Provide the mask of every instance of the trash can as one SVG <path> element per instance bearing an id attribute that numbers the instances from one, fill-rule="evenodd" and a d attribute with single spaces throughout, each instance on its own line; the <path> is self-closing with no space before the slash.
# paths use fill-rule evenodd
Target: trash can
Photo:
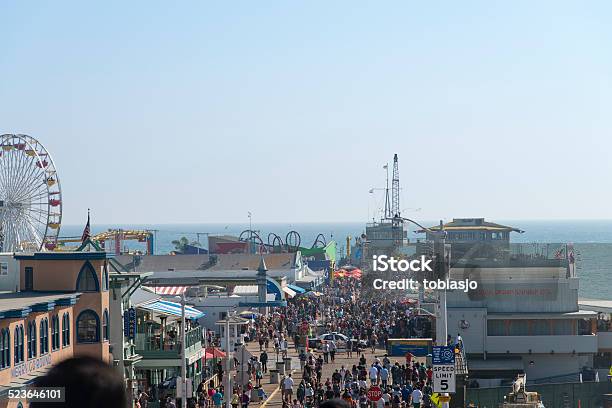
<path id="1" fill-rule="evenodd" d="M 270 371 L 269 369 L 270 375 L 270 384 L 279 384 L 279 374 L 278 370 L 272 369 Z"/>
<path id="2" fill-rule="evenodd" d="M 292 358 L 286 357 L 288 358 L 284 358 L 284 365 L 286 372 L 290 372 L 291 370 L 291 366 Z"/>
<path id="3" fill-rule="evenodd" d="M 276 370 L 278 371 L 279 375 L 285 375 L 285 363 L 282 361 L 278 361 L 280 362 L 276 362 Z"/>

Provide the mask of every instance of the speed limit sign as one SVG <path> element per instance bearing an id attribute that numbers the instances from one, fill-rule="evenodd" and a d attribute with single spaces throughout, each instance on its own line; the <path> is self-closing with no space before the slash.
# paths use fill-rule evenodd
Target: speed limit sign
<path id="1" fill-rule="evenodd" d="M 455 365 L 433 365 L 433 384 L 434 392 L 443 393 L 456 393 Z"/>
<path id="2" fill-rule="evenodd" d="M 445 393 L 455 393 L 456 386 L 455 369 L 455 351 L 453 347 L 449 346 L 434 346 L 432 350 L 433 374 L 433 384 L 434 392 Z"/>

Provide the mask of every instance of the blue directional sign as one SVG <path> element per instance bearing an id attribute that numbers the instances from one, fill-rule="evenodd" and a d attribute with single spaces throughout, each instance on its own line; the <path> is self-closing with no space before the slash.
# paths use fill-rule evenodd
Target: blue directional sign
<path id="1" fill-rule="evenodd" d="M 432 361 L 433 365 L 455 365 L 455 360 L 454 347 L 450 346 L 434 346 L 432 350 Z"/>
<path id="2" fill-rule="evenodd" d="M 132 307 L 124 312 L 123 320 L 124 326 L 124 336 L 131 339 L 135 338 L 136 328 L 136 310 Z"/>

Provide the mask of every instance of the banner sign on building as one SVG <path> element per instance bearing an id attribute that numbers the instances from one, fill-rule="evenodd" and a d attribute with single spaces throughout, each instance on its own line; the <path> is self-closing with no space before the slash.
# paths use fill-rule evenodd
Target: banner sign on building
<path id="1" fill-rule="evenodd" d="M 432 351 L 432 361 L 433 365 L 442 365 L 455 364 L 455 360 L 454 347 L 450 346 L 433 346 Z"/>
<path id="2" fill-rule="evenodd" d="M 124 326 L 124 337 L 132 339 L 135 338 L 136 328 L 136 310 L 132 307 L 124 312 L 123 320 Z"/>

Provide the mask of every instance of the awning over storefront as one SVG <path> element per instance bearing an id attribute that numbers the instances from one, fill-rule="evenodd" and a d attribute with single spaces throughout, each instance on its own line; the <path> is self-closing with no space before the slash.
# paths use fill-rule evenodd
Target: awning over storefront
<path id="1" fill-rule="evenodd" d="M 287 286 L 282 288 L 283 292 L 287 294 L 288 298 L 292 298 L 296 296 L 296 292 Z"/>
<path id="2" fill-rule="evenodd" d="M 181 317 L 182 315 L 181 308 L 181 304 L 167 301 L 163 300 L 159 300 L 148 304 L 140 305 L 139 308 L 149 310 L 155 312 Z M 197 319 L 206 315 L 204 313 L 190 306 L 185 306 L 185 317 L 189 319 Z"/>
<path id="3" fill-rule="evenodd" d="M 208 347 L 207 349 L 206 347 L 206 352 L 207 356 L 209 355 L 211 356 L 206 358 L 223 358 L 227 355 L 222 350 L 216 347 Z"/>
<path id="4" fill-rule="evenodd" d="M 145 288 L 151 291 L 156 294 L 163 295 L 180 295 L 186 291 L 188 287 L 189 286 L 145 286 Z"/>
<path id="5" fill-rule="evenodd" d="M 302 294 L 306 292 L 306 290 L 296 285 L 288 284 L 287 287 L 288 287 L 298 294 Z"/>
<path id="6" fill-rule="evenodd" d="M 288 303 L 284 300 L 278 301 L 280 300 L 274 300 L 276 301 L 260 302 L 239 302 L 239 307 L 250 307 L 248 308 L 257 307 L 286 307 Z"/>

